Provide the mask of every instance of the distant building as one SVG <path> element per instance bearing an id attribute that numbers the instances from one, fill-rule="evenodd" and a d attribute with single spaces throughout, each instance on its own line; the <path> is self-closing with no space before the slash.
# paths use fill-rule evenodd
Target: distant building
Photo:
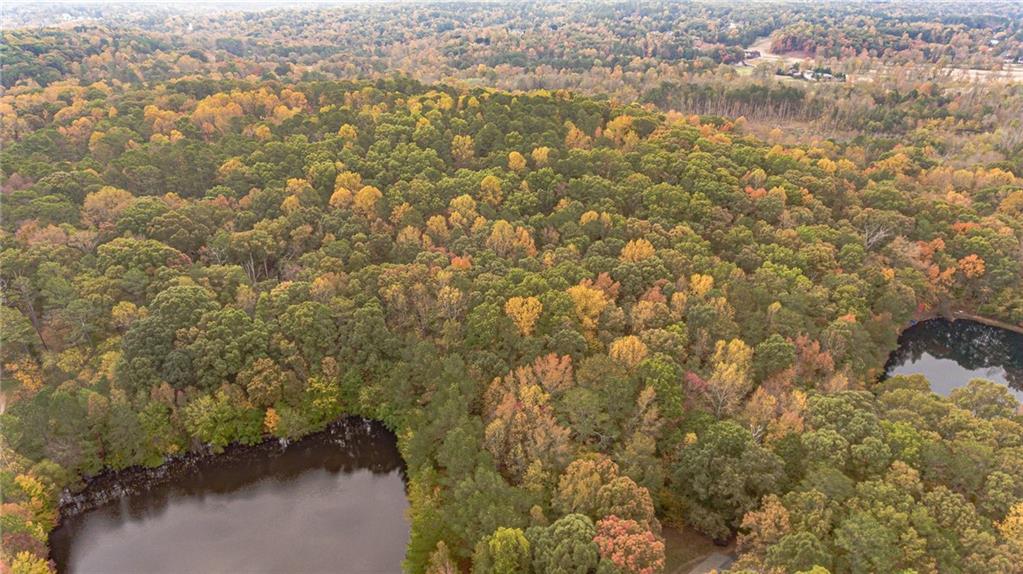
<path id="1" fill-rule="evenodd" d="M 829 71 L 815 70 L 801 70 L 797 67 L 791 67 L 783 73 L 779 70 L 778 75 L 786 75 L 792 78 L 806 81 L 817 82 L 822 82 L 845 81 L 845 75 L 841 73 L 834 74 Z"/>
<path id="2" fill-rule="evenodd" d="M 744 59 L 755 59 L 761 57 L 761 52 L 758 50 L 752 50 L 746 49 L 748 50 L 744 50 Z"/>

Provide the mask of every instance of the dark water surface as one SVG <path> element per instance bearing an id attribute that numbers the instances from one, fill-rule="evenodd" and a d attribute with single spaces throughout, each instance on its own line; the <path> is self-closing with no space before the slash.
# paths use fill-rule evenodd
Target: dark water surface
<path id="1" fill-rule="evenodd" d="M 203 461 L 167 481 L 66 520 L 51 535 L 51 552 L 60 572 L 87 573 L 316 573 L 320 572 L 399 573 L 409 535 L 403 465 L 394 435 L 380 424 L 350 418 L 321 433 L 293 443 L 285 448 L 257 448 Z"/>
<path id="2" fill-rule="evenodd" d="M 899 339 L 899 347 L 891 356 L 886 367 L 886 375 L 924 374 L 929 380 L 933 391 L 946 396 L 956 388 L 966 385 L 971 379 L 982 378 L 1008 386 L 1019 400 L 1023 401 L 1023 335 L 1002 329 L 967 320 L 948 321 L 942 318 L 919 322 L 904 331 Z"/>

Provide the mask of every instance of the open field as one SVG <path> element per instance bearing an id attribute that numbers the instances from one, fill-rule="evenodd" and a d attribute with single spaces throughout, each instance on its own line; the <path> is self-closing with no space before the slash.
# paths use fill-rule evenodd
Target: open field
<path id="1" fill-rule="evenodd" d="M 1023 82 L 1023 65 L 1017 64 L 1006 64 L 1002 70 L 995 70 L 964 68 L 944 68 L 937 73 L 953 81 Z M 761 37 L 745 49 L 750 50 L 758 50 L 762 56 L 747 62 L 752 66 L 765 62 L 786 67 L 815 59 L 808 55 L 797 53 L 778 54 L 771 51 L 771 37 Z M 870 70 L 848 75 L 848 82 L 871 82 L 875 80 L 879 70 Z M 937 70 L 936 66 L 920 65 L 920 69 L 933 68 Z M 887 64 L 885 71 L 896 66 Z"/>

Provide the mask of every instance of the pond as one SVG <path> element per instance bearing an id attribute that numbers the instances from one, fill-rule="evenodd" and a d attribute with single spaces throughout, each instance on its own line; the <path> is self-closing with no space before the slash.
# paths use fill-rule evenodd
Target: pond
<path id="1" fill-rule="evenodd" d="M 982 378 L 1008 386 L 1018 400 L 1023 401 L 1023 334 L 967 320 L 932 319 L 920 322 L 906 329 L 900 336 L 898 349 L 892 353 L 886 366 L 886 376 L 922 374 L 930 381 L 932 390 L 940 395 L 948 395 L 956 388 L 966 385 L 971 379 Z"/>
<path id="2" fill-rule="evenodd" d="M 142 488 L 89 511 L 64 519 L 51 536 L 51 554 L 60 572 L 82 573 L 241 572 L 344 572 L 361 573 L 399 572 L 409 536 L 404 468 L 393 434 L 377 422 L 348 418 L 321 432 L 281 448 L 274 443 L 253 447 L 233 447 L 223 455 L 209 457 Z"/>

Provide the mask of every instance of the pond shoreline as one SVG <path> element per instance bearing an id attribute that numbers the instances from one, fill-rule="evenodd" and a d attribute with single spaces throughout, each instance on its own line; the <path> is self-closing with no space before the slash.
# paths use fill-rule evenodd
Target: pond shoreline
<path id="1" fill-rule="evenodd" d="M 967 320 L 1010 331 L 1021 334 L 1023 334 L 1023 326 L 1016 324 L 1005 322 L 1000 320 L 963 311 L 952 311 L 950 317 L 941 316 L 953 322 L 957 320 Z"/>
<path id="2" fill-rule="evenodd" d="M 931 312 L 911 323 L 900 331 L 897 348 L 891 352 L 877 381 L 881 382 L 895 375 L 922 375 L 928 379 L 932 392 L 947 397 L 956 389 L 964 386 L 973 379 L 984 379 L 1003 386 L 1019 401 L 1023 403 L 1023 330 L 998 320 L 962 312 L 945 309 L 939 314 Z"/>
<path id="3" fill-rule="evenodd" d="M 971 321 L 993 327 L 1021 334 L 1023 334 L 1023 325 L 1017 324 L 986 316 L 980 315 L 966 311 L 960 310 L 947 310 L 931 311 L 915 316 L 909 324 L 905 325 L 899 330 L 899 334 L 918 323 L 930 320 L 941 319 L 949 321 L 954 323 L 959 320 Z"/>
<path id="4" fill-rule="evenodd" d="M 81 478 L 85 486 L 72 492 L 66 489 L 61 495 L 58 508 L 58 520 L 53 529 L 58 528 L 65 520 L 98 508 L 122 497 L 140 494 L 154 487 L 172 480 L 209 462 L 240 459 L 254 455 L 272 455 L 281 453 L 289 445 L 328 434 L 355 424 L 365 424 L 372 421 L 356 416 L 348 416 L 331 423 L 325 428 L 290 441 L 270 437 L 252 445 L 232 443 L 219 453 L 215 453 L 206 448 L 202 451 L 194 451 L 172 456 L 156 467 L 133 466 L 118 470 L 106 469 L 92 476 Z"/>
<path id="5" fill-rule="evenodd" d="M 105 471 L 82 481 L 83 489 L 63 494 L 58 527 L 49 534 L 49 557 L 58 572 L 141 572 L 176 574 L 183 572 L 230 571 L 252 572 L 331 571 L 340 563 L 362 572 L 398 572 L 409 537 L 407 478 L 395 434 L 380 421 L 358 417 L 345 417 L 297 440 L 283 441 L 272 437 L 251 445 L 233 444 L 215 454 L 204 448 L 174 457 L 157 467 Z"/>

